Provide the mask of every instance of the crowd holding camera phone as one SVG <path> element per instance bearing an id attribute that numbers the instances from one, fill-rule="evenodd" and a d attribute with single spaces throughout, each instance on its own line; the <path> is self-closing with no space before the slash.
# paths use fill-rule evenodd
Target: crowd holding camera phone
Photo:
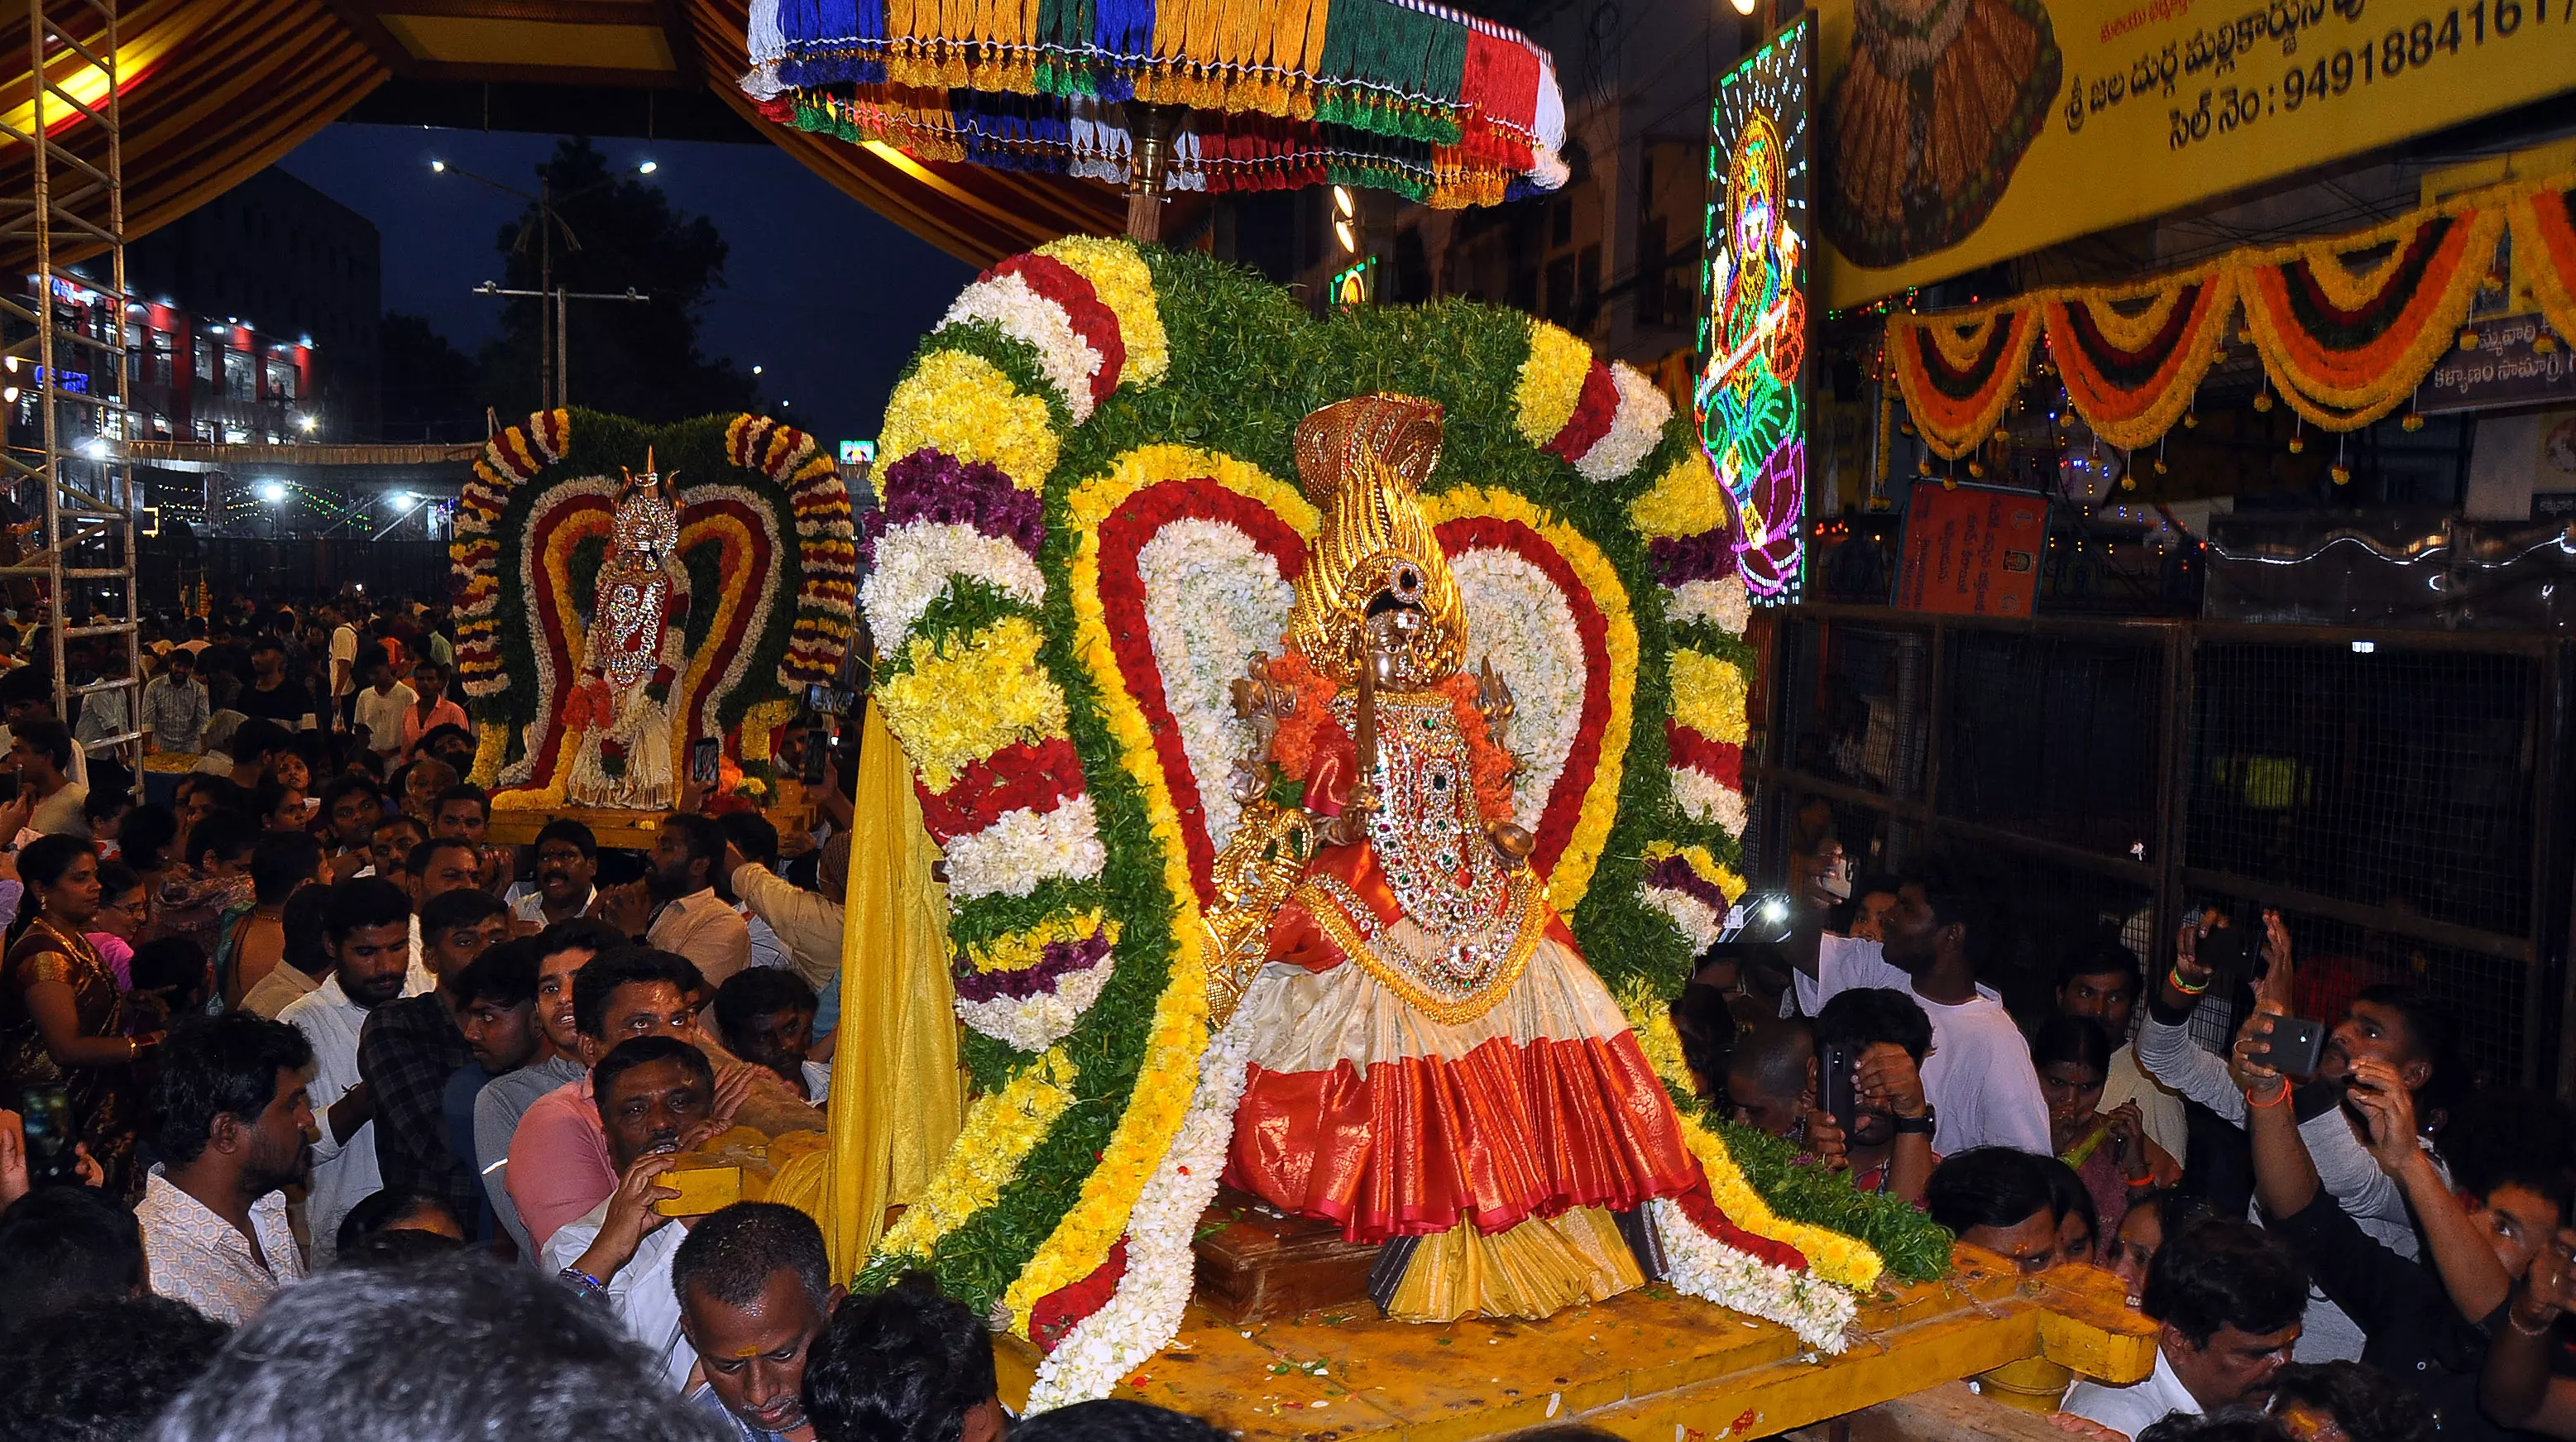
<path id="1" fill-rule="evenodd" d="M 2132 927 L 2037 941 L 2016 931 L 2012 899 L 1973 858 L 1948 856 L 1903 876 L 1858 878 L 1829 834 L 1794 857 L 1787 891 L 1744 898 L 1672 1014 L 1694 1077 L 1739 1122 L 1790 1139 L 1864 1188 L 1914 1200 L 1957 1234 L 2029 1274 L 2082 1265 L 2117 1273 L 2132 1304 L 2160 1325 L 2154 1373 L 2131 1388 L 2076 1382 L 2060 1405 L 2066 1430 L 2179 1442 L 2196 1435 L 2419 1439 L 2441 1435 L 2576 1437 L 2576 1367 L 2560 1319 L 2576 1305 L 2576 1231 L 2567 1208 L 2576 1168 L 2576 1120 L 2555 1096 L 2474 1082 L 2456 1052 L 2447 1011 L 2407 977 L 2360 984 L 2321 1017 L 2298 1009 L 2335 988 L 2301 989 L 2291 928 L 2280 915 L 2199 903 L 2159 946 Z M 2015 1017 L 1987 981 L 2006 938 L 2054 964 L 2053 1006 Z M 2196 1038 L 2193 1021 L 2215 988 L 2238 1017 L 2223 1053 Z"/>

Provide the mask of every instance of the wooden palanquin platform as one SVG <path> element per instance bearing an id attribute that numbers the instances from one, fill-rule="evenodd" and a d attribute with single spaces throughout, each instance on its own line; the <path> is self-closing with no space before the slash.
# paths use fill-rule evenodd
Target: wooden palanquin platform
<path id="1" fill-rule="evenodd" d="M 2126 1383 L 2143 1379 L 2154 1362 L 2154 1324 L 2124 1306 L 2121 1283 L 2108 1274 L 2078 1268 L 2026 1281 L 1992 1253 L 1960 1246 L 1952 1276 L 1940 1283 L 1899 1286 L 1864 1305 L 1851 1349 L 1831 1359 L 1806 1354 L 1794 1333 L 1653 1287 L 1536 1323 L 1471 1320 L 1438 1326 L 1386 1321 L 1364 1302 L 1235 1326 L 1195 1301 L 1175 1342 L 1126 1381 L 1117 1395 L 1197 1414 L 1251 1442 L 1335 1442 L 1362 1437 L 1397 1442 L 1464 1442 L 1575 1420 L 1644 1442 L 1697 1442 L 1769 1436 L 2041 1354 L 2099 1381 Z M 1024 1400 L 1037 1355 L 1023 1344 L 1000 1351 L 1004 1402 Z"/>

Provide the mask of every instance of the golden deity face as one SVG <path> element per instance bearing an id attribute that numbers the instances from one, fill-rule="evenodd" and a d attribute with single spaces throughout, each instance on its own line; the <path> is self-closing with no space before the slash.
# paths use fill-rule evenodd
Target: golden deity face
<path id="1" fill-rule="evenodd" d="M 1290 644 L 1339 685 L 1354 685 L 1363 666 L 1372 666 L 1379 686 L 1413 691 L 1435 685 L 1460 669 L 1467 644 L 1464 613 L 1453 576 L 1414 495 L 1440 455 L 1442 414 L 1438 404 L 1406 396 L 1371 395 L 1321 408 L 1297 429 L 1296 451 L 1303 489 L 1328 515 L 1298 582 L 1289 627 Z"/>

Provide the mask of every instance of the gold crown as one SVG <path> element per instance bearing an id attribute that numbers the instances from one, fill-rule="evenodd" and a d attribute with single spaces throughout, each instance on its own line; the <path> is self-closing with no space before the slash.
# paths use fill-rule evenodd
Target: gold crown
<path id="1" fill-rule="evenodd" d="M 1421 689 L 1458 671 L 1466 649 L 1466 620 L 1458 590 L 1434 534 L 1414 496 L 1437 464 L 1442 448 L 1442 409 L 1437 403 L 1408 396 L 1381 394 L 1355 398 L 1315 410 L 1298 427 L 1294 449 L 1304 491 L 1328 516 L 1298 580 L 1287 639 L 1315 667 L 1341 685 L 1353 684 L 1369 652 L 1371 614 L 1417 613 L 1409 624 L 1380 626 L 1378 641 L 1393 663 L 1387 681 L 1399 689 Z"/>

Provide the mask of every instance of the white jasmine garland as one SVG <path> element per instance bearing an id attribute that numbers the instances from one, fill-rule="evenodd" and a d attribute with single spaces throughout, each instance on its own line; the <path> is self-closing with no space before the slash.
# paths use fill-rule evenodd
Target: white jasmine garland
<path id="1" fill-rule="evenodd" d="M 1641 898 L 1649 905 L 1665 915 L 1682 934 L 1695 954 L 1716 943 L 1722 935 L 1724 916 L 1698 897 L 1677 889 L 1647 884 L 1640 887 Z"/>
<path id="2" fill-rule="evenodd" d="M 1098 836 L 1094 799 L 1086 793 L 1043 813 L 1025 808 L 1005 813 L 983 831 L 954 838 L 945 847 L 951 904 L 993 894 L 1028 896 L 1040 881 L 1053 878 L 1081 880 L 1098 874 L 1105 862 L 1105 849 Z"/>
<path id="3" fill-rule="evenodd" d="M 1749 595 L 1740 574 L 1731 574 L 1723 578 L 1692 581 L 1666 591 L 1666 612 L 1668 621 L 1710 623 L 1729 635 L 1741 635 L 1749 624 L 1750 608 Z"/>
<path id="4" fill-rule="evenodd" d="M 976 282 L 965 289 L 944 316 L 938 329 L 974 319 L 992 322 L 1007 335 L 1030 345 L 1037 353 L 1042 371 L 1067 407 L 1076 426 L 1088 420 L 1093 408 L 1091 384 L 1105 362 L 1103 356 L 1083 339 L 1062 307 L 1036 292 L 1021 275 L 1013 274 Z"/>
<path id="5" fill-rule="evenodd" d="M 1294 592 L 1274 561 L 1240 528 L 1222 521 L 1182 517 L 1162 526 L 1136 555 L 1149 637 L 1164 693 L 1197 787 L 1210 845 L 1220 852 L 1231 837 L 1241 811 L 1229 786 L 1232 764 L 1252 748 L 1253 735 L 1232 710 L 1231 689 L 1255 653 L 1280 656 Z"/>
<path id="6" fill-rule="evenodd" d="M 1847 1332 L 1857 1312 L 1856 1298 L 1843 1288 L 1786 1268 L 1772 1265 L 1720 1242 L 1697 1229 L 1673 1200 L 1657 1197 L 1646 1203 L 1668 1258 L 1667 1282 L 1679 1292 L 1791 1328 L 1809 1348 L 1836 1355 L 1848 1346 Z"/>
<path id="7" fill-rule="evenodd" d="M 1587 676 L 1582 641 L 1570 601 L 1549 574 L 1519 554 L 1496 546 L 1465 550 L 1450 561 L 1468 619 L 1472 667 L 1488 659 L 1512 691 L 1515 710 L 1503 739 L 1524 768 L 1514 787 L 1515 821 L 1535 832 L 1580 731 Z"/>
<path id="8" fill-rule="evenodd" d="M 958 999 L 955 1013 L 968 1027 L 1025 1052 L 1040 1053 L 1070 1033 L 1104 988 L 1114 969 L 1114 947 L 1091 967 L 1058 975 L 1052 991 L 1027 997 L 999 997 L 979 1002 Z"/>
<path id="9" fill-rule="evenodd" d="M 1618 399 L 1611 427 L 1575 464 L 1579 473 L 1596 482 L 1608 482 L 1626 475 L 1656 446 L 1672 413 L 1671 403 L 1650 378 L 1624 362 L 1612 362 L 1610 369 Z"/>
<path id="10" fill-rule="evenodd" d="M 1686 816 L 1696 822 L 1717 824 L 1732 836 L 1742 837 L 1747 821 L 1746 801 L 1741 791 L 1696 768 L 1676 767 L 1671 772 L 1674 799 Z"/>
<path id="11" fill-rule="evenodd" d="M 1037 564 L 1018 545 L 959 522 L 918 522 L 888 529 L 875 543 L 875 566 L 859 591 L 872 633 L 889 655 L 899 651 L 931 604 L 946 592 L 953 574 L 985 583 L 1032 608 L 1044 602 L 1046 585 Z"/>
<path id="12" fill-rule="evenodd" d="M 1176 1335 L 1194 1283 L 1195 1262 L 1192 1244 L 1198 1222 L 1216 1192 L 1247 1077 L 1251 1034 L 1236 1023 L 1214 1037 L 1202 1059 L 1196 1090 L 1171 1146 L 1140 1193 L 1126 1229 L 1127 1263 L 1116 1292 L 1101 1308 L 1078 1322 L 1040 1365 L 1027 1404 L 1030 1413 L 1107 1396 L 1123 1378 L 1162 1349 Z"/>

